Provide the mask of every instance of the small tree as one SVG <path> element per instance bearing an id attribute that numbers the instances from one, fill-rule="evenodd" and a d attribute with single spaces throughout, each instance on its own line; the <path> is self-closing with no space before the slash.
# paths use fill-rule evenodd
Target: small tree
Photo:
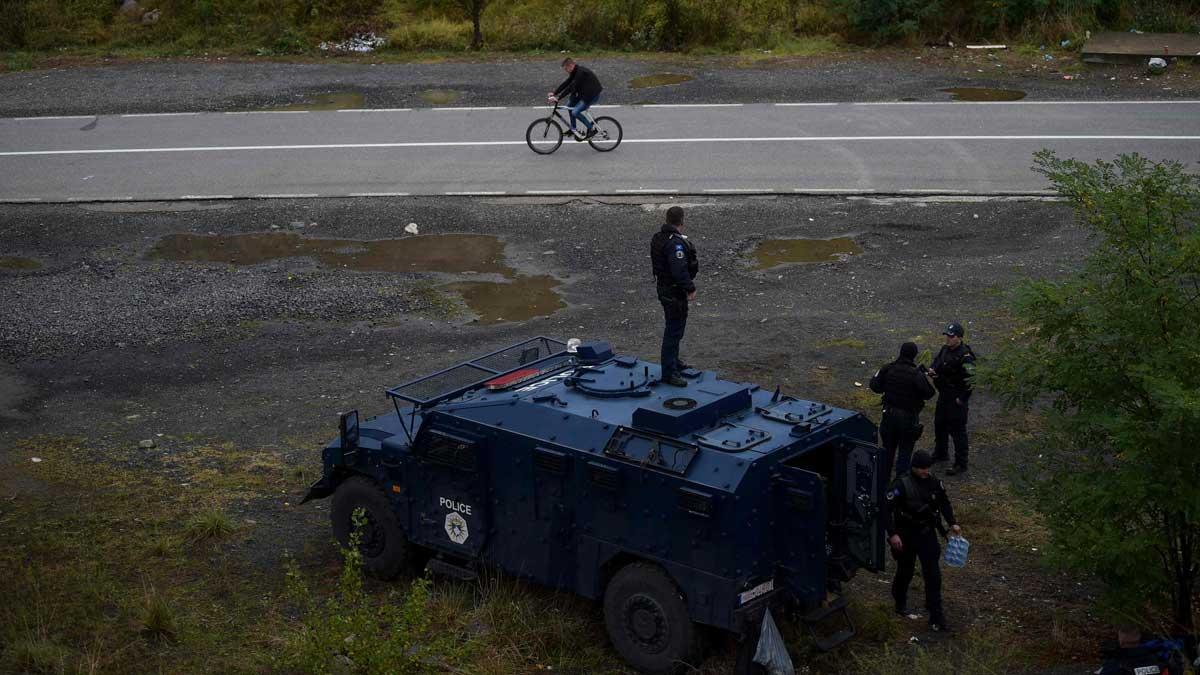
<path id="1" fill-rule="evenodd" d="M 1121 156 L 1115 163 L 1062 160 L 1045 150 L 1035 155 L 1037 168 L 1073 205 L 1082 224 L 1093 232 L 1095 246 L 1080 272 L 1064 280 L 1027 282 L 1017 290 L 1014 306 L 1021 328 L 984 373 L 984 378 L 1011 406 L 1028 407 L 1041 402 L 1048 432 L 1031 490 L 1050 523 L 1053 557 L 1068 568 L 1093 574 L 1105 585 L 1107 605 L 1123 613 L 1134 614 L 1150 607 L 1170 607 L 1175 630 L 1193 633 L 1200 559 L 1200 225 L 1200 179 L 1175 162 L 1155 163 L 1137 155 Z"/>
<path id="2" fill-rule="evenodd" d="M 481 20 L 482 14 L 488 3 L 488 0 L 460 0 L 471 17 L 473 25 L 473 32 L 471 44 L 471 49 L 476 50 L 481 50 L 483 43 L 483 38 L 481 30 Z"/>

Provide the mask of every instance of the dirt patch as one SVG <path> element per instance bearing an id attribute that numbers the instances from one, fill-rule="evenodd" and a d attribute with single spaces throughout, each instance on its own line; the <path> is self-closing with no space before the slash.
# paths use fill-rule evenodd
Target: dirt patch
<path id="1" fill-rule="evenodd" d="M 943 92 L 951 93 L 953 100 L 960 101 L 981 102 L 1014 101 L 1024 99 L 1027 93 L 1016 90 L 976 87 L 941 88 Z"/>
<path id="2" fill-rule="evenodd" d="M 431 89 L 420 92 L 417 96 L 423 101 L 432 105 L 446 105 L 457 102 L 461 96 L 459 92 L 448 90 Z"/>
<path id="3" fill-rule="evenodd" d="M 3 256 L 0 259 L 0 270 L 27 271 L 40 269 L 42 265 L 40 261 L 30 258 Z"/>
<path id="4" fill-rule="evenodd" d="M 512 278 L 516 272 L 504 262 L 504 244 L 498 237 L 483 235 L 431 235 L 369 241 L 309 238 L 289 233 L 214 235 L 176 234 L 166 236 L 146 256 L 151 259 L 198 262 L 220 262 L 238 265 L 251 265 L 284 258 L 311 257 L 330 267 L 351 269 L 359 271 L 464 273 L 493 273 Z"/>
<path id="5" fill-rule="evenodd" d="M 683 74 L 663 73 L 659 73 L 633 78 L 629 83 L 630 89 L 637 89 L 655 87 L 679 84 L 691 81 L 695 79 L 693 76 Z"/>
<path id="6" fill-rule="evenodd" d="M 470 309 L 478 316 L 477 321 L 482 324 L 491 324 L 509 321 L 522 321 L 537 317 L 548 316 L 567 306 L 556 291 L 560 283 L 550 275 L 535 276 L 521 276 L 508 283 L 484 282 L 461 282 L 444 286 L 446 290 L 459 294 Z"/>
<path id="7" fill-rule="evenodd" d="M 316 95 L 303 102 L 269 107 L 262 110 L 277 111 L 332 111 L 342 109 L 350 109 L 363 108 L 365 101 L 364 94 L 357 92 L 330 92 Z"/>
<path id="8" fill-rule="evenodd" d="M 752 253 L 755 262 L 754 269 L 768 269 L 787 264 L 801 263 L 828 262 L 838 260 L 843 260 L 853 255 L 861 255 L 863 248 L 848 236 L 830 239 L 767 239 L 758 244 Z"/>

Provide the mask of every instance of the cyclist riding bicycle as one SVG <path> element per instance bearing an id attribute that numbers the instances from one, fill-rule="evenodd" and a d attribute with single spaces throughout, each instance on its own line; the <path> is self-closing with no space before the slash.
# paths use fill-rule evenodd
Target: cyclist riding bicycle
<path id="1" fill-rule="evenodd" d="M 570 96 L 566 107 L 569 111 L 570 131 L 577 142 L 591 138 L 596 134 L 596 130 L 590 120 L 581 114 L 598 101 L 602 87 L 594 72 L 588 68 L 577 64 L 569 57 L 563 60 L 561 66 L 568 74 L 568 78 L 555 91 L 548 94 L 549 101 L 556 102 L 566 95 Z M 580 136 L 575 127 L 577 118 L 582 120 L 588 130 L 586 136 Z"/>

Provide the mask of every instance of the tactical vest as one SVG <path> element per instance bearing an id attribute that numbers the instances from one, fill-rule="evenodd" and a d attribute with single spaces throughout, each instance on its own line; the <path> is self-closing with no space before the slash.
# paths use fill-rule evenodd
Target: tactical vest
<path id="1" fill-rule="evenodd" d="M 904 494 L 903 498 L 897 505 L 896 519 L 898 528 L 923 530 L 927 528 L 934 527 L 940 515 L 936 490 L 926 491 L 920 487 L 911 473 L 905 475 L 899 479 L 899 483 L 903 486 Z"/>

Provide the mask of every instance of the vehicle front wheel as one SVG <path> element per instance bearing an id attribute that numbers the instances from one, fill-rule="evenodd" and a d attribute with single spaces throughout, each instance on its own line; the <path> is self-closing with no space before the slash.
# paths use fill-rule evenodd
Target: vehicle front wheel
<path id="1" fill-rule="evenodd" d="M 373 576 L 385 579 L 395 578 L 408 564 L 410 559 L 410 546 L 400 526 L 396 513 L 387 497 L 375 483 L 363 476 L 353 476 L 339 485 L 333 497 L 331 512 L 332 526 L 335 537 L 341 546 L 349 548 L 356 525 L 354 515 L 361 508 L 358 530 L 358 548 L 362 556 L 364 570 Z"/>
<path id="2" fill-rule="evenodd" d="M 661 567 L 645 563 L 633 563 L 619 570 L 607 587 L 604 599 L 604 611 L 606 628 L 614 647 L 623 659 L 639 671 L 656 675 L 676 673 L 685 666 L 694 664 L 697 659 L 696 627 L 691 620 L 682 593 Z"/>

